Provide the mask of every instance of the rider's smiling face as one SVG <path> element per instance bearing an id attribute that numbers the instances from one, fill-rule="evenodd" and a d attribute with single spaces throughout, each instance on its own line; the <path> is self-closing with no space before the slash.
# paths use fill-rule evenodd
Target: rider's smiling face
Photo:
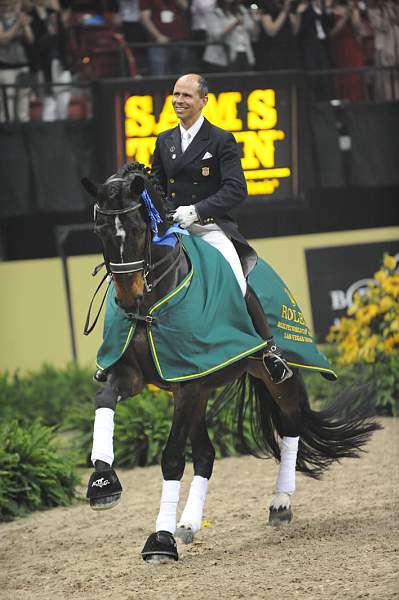
<path id="1" fill-rule="evenodd" d="M 187 129 L 196 122 L 207 102 L 207 96 L 203 97 L 200 96 L 199 91 L 198 78 L 194 76 L 188 75 L 180 78 L 176 83 L 173 91 L 172 104 L 176 114 L 184 128 Z"/>

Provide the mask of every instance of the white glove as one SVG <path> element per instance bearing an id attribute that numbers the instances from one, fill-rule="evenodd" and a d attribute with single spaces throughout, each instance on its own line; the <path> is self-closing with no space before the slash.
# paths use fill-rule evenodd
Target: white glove
<path id="1" fill-rule="evenodd" d="M 177 223 L 183 228 L 187 228 L 195 222 L 199 220 L 197 212 L 194 205 L 188 206 L 179 206 L 176 210 L 173 215 L 173 220 Z"/>

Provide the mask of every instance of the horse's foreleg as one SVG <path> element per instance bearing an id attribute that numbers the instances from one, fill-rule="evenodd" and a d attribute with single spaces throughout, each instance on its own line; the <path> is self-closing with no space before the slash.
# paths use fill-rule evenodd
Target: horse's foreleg
<path id="1" fill-rule="evenodd" d="M 271 501 L 269 509 L 269 525 L 278 526 L 282 524 L 287 524 L 292 520 L 291 497 L 295 491 L 296 462 L 298 449 L 299 437 L 294 437 L 284 436 L 281 445 L 281 459 L 276 483 L 275 492 Z"/>
<path id="2" fill-rule="evenodd" d="M 88 486 L 87 495 L 92 509 L 106 509 L 111 508 L 119 502 L 121 495 L 122 487 L 116 474 L 112 467 L 114 456 L 113 446 L 114 418 L 116 406 L 118 401 L 140 391 L 142 384 L 140 377 L 134 377 L 135 374 L 132 369 L 122 363 L 117 365 L 111 372 L 106 384 L 97 391 L 95 399 L 95 417 L 93 431 L 93 441 L 91 458 L 95 471 L 91 476 Z M 137 383 L 141 383 L 138 388 Z M 134 382 L 136 386 L 132 387 Z"/>
<path id="3" fill-rule="evenodd" d="M 195 403 L 193 396 L 197 396 L 195 387 L 188 384 L 173 396 L 175 402 L 173 419 L 169 436 L 165 447 L 162 454 L 161 466 L 163 477 L 162 493 L 159 513 L 156 523 L 156 531 L 167 531 L 174 534 L 176 529 L 176 512 L 179 499 L 180 489 L 180 482 L 183 476 L 185 467 L 185 452 L 187 440 L 191 426 L 191 417 Z"/>
<path id="4" fill-rule="evenodd" d="M 194 476 L 190 486 L 189 494 L 183 511 L 177 527 L 176 535 L 185 543 L 192 543 L 194 536 L 201 528 L 202 518 L 208 485 L 209 480 L 212 474 L 215 455 L 214 449 L 208 434 L 206 423 L 206 407 L 209 393 L 202 389 L 190 433 L 194 471 Z"/>
<path id="5" fill-rule="evenodd" d="M 179 560 L 174 535 L 176 531 L 176 514 L 180 491 L 180 481 L 183 476 L 185 465 L 185 452 L 187 439 L 191 429 L 193 416 L 195 412 L 195 407 L 199 397 L 199 384 L 195 382 L 190 382 L 186 384 L 181 384 L 174 394 L 174 411 L 172 424 L 168 440 L 162 455 L 161 465 L 163 477 L 162 492 L 159 511 L 156 522 L 156 530 L 148 538 L 142 551 L 142 556 L 145 561 L 158 563 L 167 560 Z"/>

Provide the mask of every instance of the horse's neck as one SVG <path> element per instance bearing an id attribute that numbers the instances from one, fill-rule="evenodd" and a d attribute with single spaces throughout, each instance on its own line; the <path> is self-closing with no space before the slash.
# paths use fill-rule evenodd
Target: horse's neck
<path id="1" fill-rule="evenodd" d="M 185 254 L 181 248 L 180 255 L 178 243 L 174 248 L 167 246 L 162 246 L 152 245 L 151 253 L 152 255 L 152 264 L 154 265 L 165 257 L 167 257 L 163 263 L 152 271 L 149 280 L 150 284 L 157 281 L 159 277 L 169 269 L 179 255 L 178 262 L 155 286 L 147 296 L 146 300 L 146 304 L 151 305 L 175 289 L 188 273 L 189 267 L 188 261 Z"/>

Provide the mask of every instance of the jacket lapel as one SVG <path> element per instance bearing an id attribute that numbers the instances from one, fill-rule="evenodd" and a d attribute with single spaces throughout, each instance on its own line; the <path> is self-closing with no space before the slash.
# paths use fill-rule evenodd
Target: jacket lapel
<path id="1" fill-rule="evenodd" d="M 179 164 L 182 157 L 180 129 L 178 125 L 177 127 L 172 130 L 170 134 L 165 140 L 167 157 L 168 157 L 168 171 L 169 175 L 173 175 L 178 169 L 175 167 Z"/>
<path id="2" fill-rule="evenodd" d="M 179 168 L 181 168 L 188 163 L 195 159 L 200 153 L 204 152 L 205 148 L 209 145 L 210 139 L 210 123 L 205 119 L 199 131 L 191 143 L 183 154 L 179 163 Z"/>
<path id="3" fill-rule="evenodd" d="M 184 153 L 181 150 L 181 137 L 179 125 L 176 127 L 166 139 L 165 141 L 168 146 L 167 150 L 169 159 L 168 161 L 169 167 L 169 176 L 172 176 L 178 172 L 187 164 L 197 157 L 210 144 L 210 123 L 205 119 L 199 131 Z M 172 159 L 173 154 L 176 154 L 176 158 Z M 171 148 L 175 148 L 176 152 L 172 151 Z"/>

